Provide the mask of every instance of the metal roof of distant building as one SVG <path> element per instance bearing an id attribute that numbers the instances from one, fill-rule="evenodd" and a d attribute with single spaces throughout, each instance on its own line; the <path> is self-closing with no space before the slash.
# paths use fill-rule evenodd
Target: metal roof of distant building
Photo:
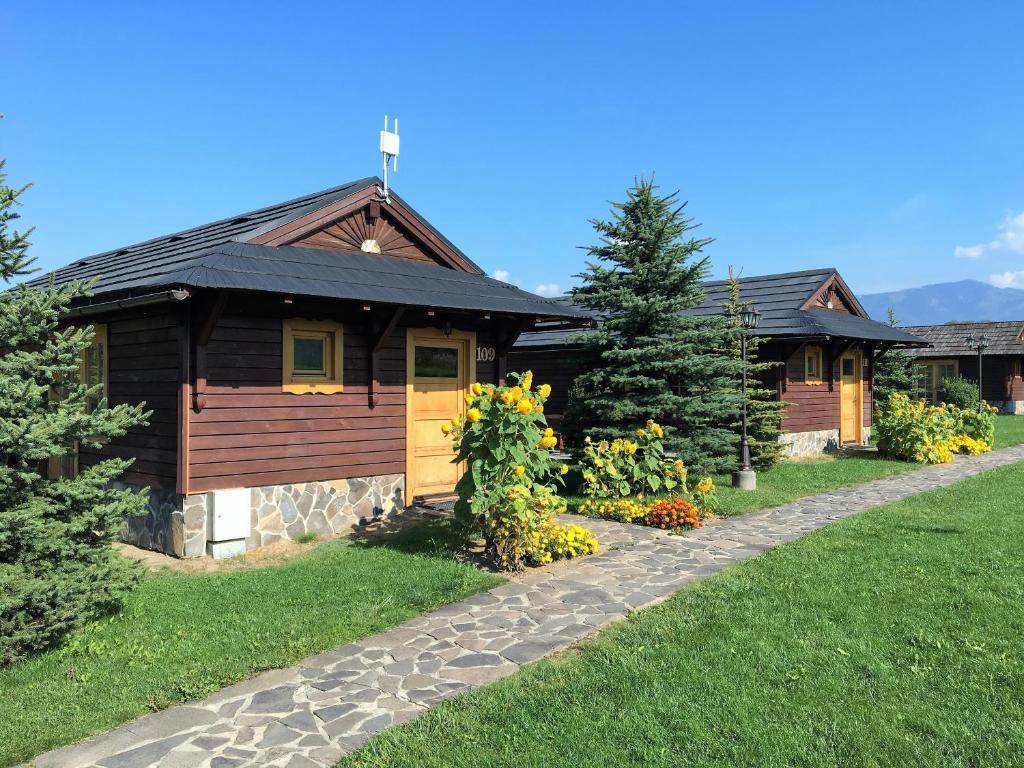
<path id="1" fill-rule="evenodd" d="M 532 294 L 483 274 L 462 272 L 441 266 L 358 252 L 289 246 L 271 246 L 237 242 L 230 242 L 208 248 L 186 260 L 175 262 L 173 268 L 121 280 L 120 288 L 151 290 L 161 288 L 185 287 L 281 293 L 302 296 L 373 302 L 392 305 L 516 314 L 547 318 L 582 319 L 587 315 L 570 306 Z"/>
<path id="2" fill-rule="evenodd" d="M 372 176 L 273 205 L 139 243 L 86 257 L 32 280 L 31 284 L 44 285 L 52 276 L 57 283 L 100 277 L 93 290 L 94 294 L 112 293 L 143 283 L 152 277 L 169 272 L 212 247 L 231 242 L 244 242 L 369 187 L 383 184 L 378 177 Z M 463 257 L 482 274 L 482 270 L 392 190 L 391 196 L 416 216 L 429 229 Z"/>
<path id="3" fill-rule="evenodd" d="M 926 349 L 915 350 L 913 354 L 922 357 L 940 357 L 970 355 L 976 355 L 977 351 L 968 345 L 966 339 L 971 335 L 978 337 L 984 334 L 989 345 L 984 351 L 984 355 L 1024 355 L 1024 342 L 1021 337 L 1024 332 L 1024 320 L 1011 321 L 960 322 L 937 325 L 907 326 L 903 330 L 926 339 L 934 346 Z"/>
<path id="4" fill-rule="evenodd" d="M 831 336 L 868 341 L 878 341 L 910 345 L 926 343 L 910 333 L 864 317 L 823 308 L 802 309 L 837 271 L 833 268 L 817 269 L 739 278 L 741 298 L 762 314 L 755 334 L 765 337 L 812 337 Z M 705 298 L 701 305 L 682 312 L 688 316 L 708 316 L 721 314 L 729 296 L 729 284 L 726 279 L 704 282 Z M 521 335 L 514 347 L 518 349 L 559 346 L 566 343 L 567 338 L 580 331 L 552 326 Z"/>

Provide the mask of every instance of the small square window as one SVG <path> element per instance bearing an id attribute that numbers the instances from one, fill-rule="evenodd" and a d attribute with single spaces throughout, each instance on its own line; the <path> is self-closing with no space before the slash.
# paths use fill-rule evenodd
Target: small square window
<path id="1" fill-rule="evenodd" d="M 848 377 L 854 376 L 855 370 L 855 362 L 853 358 L 842 358 L 842 375 Z"/>
<path id="2" fill-rule="evenodd" d="M 820 347 L 814 346 L 806 346 L 804 358 L 805 366 L 805 384 L 821 384 L 822 380 L 822 351 Z"/>
<path id="3" fill-rule="evenodd" d="M 343 391 L 343 330 L 340 324 L 328 321 L 311 321 L 286 318 L 283 322 L 282 377 L 282 390 L 294 394 L 314 393 L 331 394 Z"/>
<path id="4" fill-rule="evenodd" d="M 296 333 L 293 337 L 293 351 L 294 373 L 305 375 L 325 375 L 327 370 L 326 352 L 328 345 L 328 334 L 308 335 L 304 333 L 300 335 Z"/>

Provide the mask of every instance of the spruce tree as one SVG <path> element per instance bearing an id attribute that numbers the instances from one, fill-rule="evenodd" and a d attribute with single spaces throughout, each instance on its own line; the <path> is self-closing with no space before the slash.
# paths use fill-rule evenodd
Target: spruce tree
<path id="1" fill-rule="evenodd" d="M 778 441 L 782 432 L 781 425 L 788 403 L 779 400 L 776 389 L 768 386 L 764 383 L 774 370 L 783 364 L 779 361 L 759 361 L 757 351 L 764 342 L 764 338 L 753 334 L 747 334 L 747 405 L 748 443 L 753 466 L 758 469 L 765 469 L 776 463 L 782 454 L 782 444 Z M 741 284 L 731 265 L 729 269 L 729 300 L 721 306 L 738 332 L 741 327 L 741 313 L 749 307 L 751 302 L 743 300 L 741 293 Z M 738 335 L 731 348 L 732 353 L 742 364 L 741 343 Z"/>
<path id="2" fill-rule="evenodd" d="M 586 435 L 597 439 L 617 435 L 627 436 L 652 418 L 666 427 L 666 448 L 679 454 L 693 473 L 723 472 L 735 466 L 737 438 L 733 428 L 739 409 L 738 377 L 741 365 L 728 351 L 735 340 L 735 330 L 724 315 L 698 317 L 680 314 L 703 303 L 702 281 L 708 272 L 708 259 L 701 252 L 712 240 L 695 238 L 688 234 L 698 226 L 684 216 L 685 203 L 677 202 L 678 193 L 661 196 L 652 180 L 639 179 L 628 192 L 626 202 L 614 203 L 610 221 L 591 220 L 600 242 L 586 248 L 590 258 L 580 286 L 572 291 L 574 304 L 597 311 L 603 319 L 595 329 L 574 336 L 592 361 L 577 378 L 562 428 L 571 444 L 578 446 Z"/>
<path id="3" fill-rule="evenodd" d="M 48 479 L 47 460 L 70 455 L 78 444 L 98 445 L 146 419 L 142 406 L 107 406 L 97 386 L 87 387 L 79 380 L 83 356 L 93 336 L 93 327 L 70 327 L 60 321 L 71 300 L 87 294 L 89 285 L 77 283 L 56 287 L 52 284 L 41 290 L 23 284 L 0 292 L 0 667 L 53 644 L 66 633 L 113 607 L 136 579 L 138 570 L 111 546 L 127 515 L 138 514 L 145 506 L 145 494 L 108 487 L 132 462 L 115 458 L 84 468 L 74 477 Z M 27 187 L 9 187 L 0 160 L 0 274 L 7 285 L 30 271 L 29 231 L 16 231 L 18 199 Z"/>
<path id="4" fill-rule="evenodd" d="M 914 359 L 905 349 L 889 349 L 877 358 L 874 365 L 873 401 L 876 409 L 886 407 L 890 395 L 896 393 L 905 394 L 913 400 L 923 395 L 919 373 L 915 370 Z M 887 324 L 893 327 L 899 326 L 892 306 L 888 310 Z"/>

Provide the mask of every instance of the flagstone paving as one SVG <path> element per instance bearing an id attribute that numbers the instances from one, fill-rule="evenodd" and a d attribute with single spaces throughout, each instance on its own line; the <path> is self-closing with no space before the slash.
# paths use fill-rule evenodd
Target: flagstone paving
<path id="1" fill-rule="evenodd" d="M 1024 445 L 826 493 L 737 518 L 716 520 L 684 536 L 667 535 L 664 531 L 603 521 L 585 521 L 603 544 L 600 554 L 530 572 L 522 579 L 441 608 L 384 633 L 307 659 L 294 667 L 272 671 L 224 689 L 206 699 L 152 714 L 82 743 L 41 755 L 34 764 L 40 768 L 99 766 L 103 768 L 225 768 L 257 765 L 296 768 L 330 766 L 381 730 L 409 720 L 446 699 L 512 674 L 522 665 L 569 646 L 634 610 L 658 603 L 687 583 L 861 511 L 952 483 L 996 467 L 1024 460 Z"/>

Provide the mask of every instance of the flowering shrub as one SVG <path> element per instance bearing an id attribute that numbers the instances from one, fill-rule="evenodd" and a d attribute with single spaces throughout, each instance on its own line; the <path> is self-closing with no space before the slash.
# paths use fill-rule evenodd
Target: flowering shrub
<path id="1" fill-rule="evenodd" d="M 957 409 L 955 413 L 957 421 L 956 431 L 957 435 L 964 435 L 988 446 L 988 451 L 994 443 L 995 431 L 995 419 L 998 409 L 983 401 L 980 410 L 976 408 L 966 409 Z"/>
<path id="2" fill-rule="evenodd" d="M 669 530 L 700 527 L 702 511 L 694 501 L 677 496 L 657 500 L 650 504 L 644 505 L 633 499 L 588 499 L 579 509 L 580 514 L 616 521 L 650 526 Z M 706 491 L 711 492 L 713 486 Z"/>
<path id="3" fill-rule="evenodd" d="M 655 502 L 649 507 L 648 512 L 644 520 L 644 524 L 653 527 L 672 530 L 679 528 L 695 528 L 701 526 L 698 510 L 694 504 L 682 498 L 675 497 L 668 499 L 663 499 Z"/>
<path id="4" fill-rule="evenodd" d="M 646 507 L 634 499 L 587 499 L 579 508 L 579 513 L 583 515 L 621 522 L 630 523 L 642 522 L 648 513 Z"/>
<path id="5" fill-rule="evenodd" d="M 562 525 L 553 519 L 549 519 L 534 532 L 526 554 L 529 562 L 535 565 L 547 564 L 557 559 L 596 553 L 599 547 L 597 540 L 589 530 L 581 526 L 572 524 Z"/>
<path id="6" fill-rule="evenodd" d="M 595 442 L 586 437 L 582 463 L 585 495 L 591 498 L 642 497 L 648 493 L 670 492 L 686 479 L 686 469 L 681 460 L 673 461 L 665 457 L 662 439 L 664 434 L 661 426 L 652 420 L 648 420 L 646 427 L 636 430 L 636 440 L 620 438 Z"/>
<path id="7" fill-rule="evenodd" d="M 877 414 L 874 427 L 878 438 L 879 451 L 885 455 L 895 458 L 932 464 L 950 462 L 956 452 L 965 452 L 974 455 L 991 449 L 991 441 L 994 434 L 994 409 L 986 404 L 982 412 L 959 409 L 944 403 L 937 406 L 928 406 L 924 400 L 913 401 L 903 394 L 895 393 L 890 396 L 887 406 Z"/>
<path id="8" fill-rule="evenodd" d="M 568 533 L 555 530 L 554 515 L 565 511 L 565 503 L 548 483 L 559 478 L 549 452 L 557 441 L 543 414 L 545 400 L 550 396 L 551 388 L 545 384 L 533 389 L 533 374 L 529 370 L 521 375 L 511 373 L 515 386 L 497 386 L 474 383 L 468 395 L 465 421 L 455 418 L 441 429 L 454 437 L 455 462 L 467 462 L 467 469 L 456 485 L 457 500 L 455 510 L 457 518 L 472 531 L 484 535 L 489 554 L 500 567 L 517 569 L 526 564 L 539 564 L 555 558 L 572 556 L 590 547 L 578 533 L 573 535 L 571 547 L 568 542 Z M 565 474 L 569 467 L 562 465 L 559 472 Z"/>

